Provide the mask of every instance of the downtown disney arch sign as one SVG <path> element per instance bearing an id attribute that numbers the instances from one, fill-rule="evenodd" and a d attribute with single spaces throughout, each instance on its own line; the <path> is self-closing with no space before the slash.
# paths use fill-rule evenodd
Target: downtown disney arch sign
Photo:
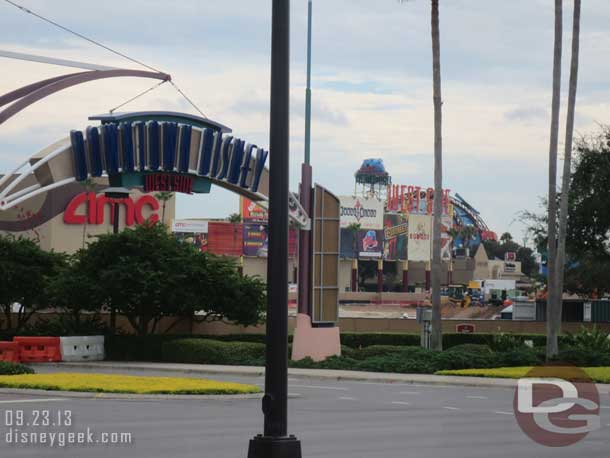
<path id="1" fill-rule="evenodd" d="M 37 153 L 0 179 L 0 210 L 7 210 L 32 197 L 69 184 L 107 176 L 111 187 L 141 188 L 145 192 L 164 191 L 190 194 L 197 193 L 209 193 L 213 184 L 227 189 L 265 206 L 269 195 L 269 172 L 265 165 L 269 151 L 231 135 L 231 129 L 208 119 L 188 114 L 171 112 L 137 112 L 131 113 L 93 116 L 88 119 L 101 121 L 100 126 L 89 126 L 84 131 L 72 130 L 68 139 L 57 142 Z M 310 227 L 310 220 L 295 194 L 289 193 L 289 215 L 295 225 L 307 231 Z M 33 176 L 35 184 L 21 185 Z"/>
<path id="2" fill-rule="evenodd" d="M 99 121 L 99 125 L 71 131 L 70 136 L 43 149 L 0 178 L 0 211 L 8 210 L 29 199 L 55 189 L 97 178 L 107 178 L 110 186 L 141 190 L 146 193 L 160 191 L 189 194 L 210 193 L 213 185 L 219 186 L 251 200 L 268 209 L 269 187 L 268 151 L 232 135 L 231 129 L 210 119 L 184 113 L 157 111 L 94 115 L 88 119 Z M 288 196 L 288 212 L 291 223 L 305 233 L 310 240 L 310 250 L 299 262 L 299 268 L 307 272 L 305 284 L 308 311 L 313 325 L 334 326 L 338 320 L 339 199 L 319 184 L 311 189 L 312 219 L 302 206 L 298 195 L 290 192 Z M 119 203 L 130 204 L 123 199 L 116 199 Z"/>

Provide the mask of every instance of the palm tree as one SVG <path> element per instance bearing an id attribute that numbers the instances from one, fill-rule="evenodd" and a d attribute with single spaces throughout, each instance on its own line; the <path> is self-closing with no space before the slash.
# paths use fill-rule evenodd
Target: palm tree
<path id="1" fill-rule="evenodd" d="M 238 224 L 242 222 L 242 218 L 240 213 L 234 213 L 230 215 L 229 214 L 228 221 L 234 224 Z"/>
<path id="2" fill-rule="evenodd" d="M 549 180 L 548 203 L 548 273 L 547 277 L 548 285 L 547 310 L 547 339 L 546 354 L 548 359 L 558 353 L 558 335 L 561 317 L 561 303 L 562 295 L 557 286 L 557 200 L 556 196 L 557 174 L 557 158 L 559 127 L 561 81 L 562 42 L 563 0 L 555 0 L 555 23 L 552 106 L 549 153 Z"/>
<path id="3" fill-rule="evenodd" d="M 440 49 L 439 0 L 431 0 L 431 24 L 433 71 L 434 134 L 434 200 L 433 223 L 433 239 L 431 273 L 432 326 L 431 341 L 431 348 L 438 351 L 442 351 L 441 297 L 440 293 L 441 285 L 441 235 L 442 213 L 442 105 L 441 80 Z M 409 0 L 399 0 L 403 3 Z"/>
<path id="4" fill-rule="evenodd" d="M 464 246 L 466 258 L 470 256 L 470 249 L 471 241 L 474 239 L 478 232 L 474 226 L 467 225 L 463 225 L 460 229 L 459 233 L 462 239 L 463 246 Z"/>
<path id="5" fill-rule="evenodd" d="M 442 350 L 441 298 L 440 294 L 441 282 L 441 231 L 442 209 L 442 106 L 441 83 L 440 47 L 439 0 L 431 0 L 431 24 L 433 67 L 433 91 L 434 113 L 434 203 L 433 226 L 433 243 L 431 273 L 432 301 L 432 318 L 431 349 L 438 351 Z"/>
<path id="6" fill-rule="evenodd" d="M 155 194 L 155 198 L 161 201 L 162 201 L 162 224 L 166 225 L 165 224 L 165 219 L 166 207 L 167 201 L 168 201 L 173 197 L 173 193 L 166 191 L 162 191 Z"/>
<path id="7" fill-rule="evenodd" d="M 358 260 L 359 258 L 358 241 L 357 237 L 358 233 L 361 229 L 361 224 L 357 223 L 352 223 L 346 228 L 352 232 L 352 240 L 353 258 L 351 278 L 351 287 L 352 291 L 358 291 Z"/>
<path id="8" fill-rule="evenodd" d="M 511 242 L 513 239 L 512 235 L 508 232 L 506 232 L 501 235 L 500 240 L 503 243 Z"/>
<path id="9" fill-rule="evenodd" d="M 560 199 L 558 245 L 556 268 L 556 282 L 560 303 L 563 289 L 565 256 L 568 210 L 572 155 L 574 125 L 579 63 L 580 27 L 581 5 L 581 0 L 574 0 L 572 43 L 569 89 L 566 129 L 565 148 L 561 194 Z M 553 334 L 553 338 L 557 340 L 557 336 L 560 331 L 561 321 L 562 306 L 559 306 L 553 324 L 558 327 Z M 552 345 L 553 350 L 557 349 L 559 343 L 555 342 Z"/>

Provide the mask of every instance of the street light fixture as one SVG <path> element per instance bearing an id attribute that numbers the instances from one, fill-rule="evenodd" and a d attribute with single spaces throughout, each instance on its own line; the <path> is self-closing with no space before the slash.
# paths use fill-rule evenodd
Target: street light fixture
<path id="1" fill-rule="evenodd" d="M 301 458 L 301 446 L 296 437 L 287 434 L 288 346 L 288 315 L 287 311 L 288 297 L 288 215 L 289 173 L 289 97 L 290 43 L 290 0 L 273 0 L 272 9 L 271 91 L 269 169 L 269 236 L 267 301 L 265 392 L 262 403 L 262 408 L 264 415 L 264 433 L 250 440 L 248 458 Z"/>
<path id="2" fill-rule="evenodd" d="M 104 194 L 107 199 L 112 199 L 113 209 L 113 234 L 118 234 L 119 230 L 119 200 L 129 198 L 130 191 L 123 187 L 110 187 L 105 190 Z"/>

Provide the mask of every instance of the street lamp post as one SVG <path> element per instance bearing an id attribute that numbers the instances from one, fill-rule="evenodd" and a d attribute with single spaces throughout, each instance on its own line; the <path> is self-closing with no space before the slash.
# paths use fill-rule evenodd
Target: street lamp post
<path id="1" fill-rule="evenodd" d="M 290 0 L 273 0 L 272 5 L 271 95 L 270 132 L 269 221 L 269 238 L 267 302 L 265 393 L 262 403 L 262 408 L 264 415 L 264 433 L 250 440 L 248 458 L 301 458 L 301 444 L 295 437 L 287 434 L 287 412 L 288 318 L 287 314 L 288 294 L 288 205 L 289 179 L 289 114 Z"/>

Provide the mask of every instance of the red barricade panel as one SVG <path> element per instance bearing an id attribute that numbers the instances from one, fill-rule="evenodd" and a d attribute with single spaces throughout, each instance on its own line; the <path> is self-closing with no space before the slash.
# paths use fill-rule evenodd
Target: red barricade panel
<path id="1" fill-rule="evenodd" d="M 60 341 L 59 337 L 24 337 L 18 336 L 13 338 L 13 341 L 19 343 L 19 354 L 22 362 L 61 362 Z"/>
<path id="2" fill-rule="evenodd" d="M 0 361 L 15 362 L 20 362 L 19 348 L 19 344 L 16 342 L 0 341 Z"/>

